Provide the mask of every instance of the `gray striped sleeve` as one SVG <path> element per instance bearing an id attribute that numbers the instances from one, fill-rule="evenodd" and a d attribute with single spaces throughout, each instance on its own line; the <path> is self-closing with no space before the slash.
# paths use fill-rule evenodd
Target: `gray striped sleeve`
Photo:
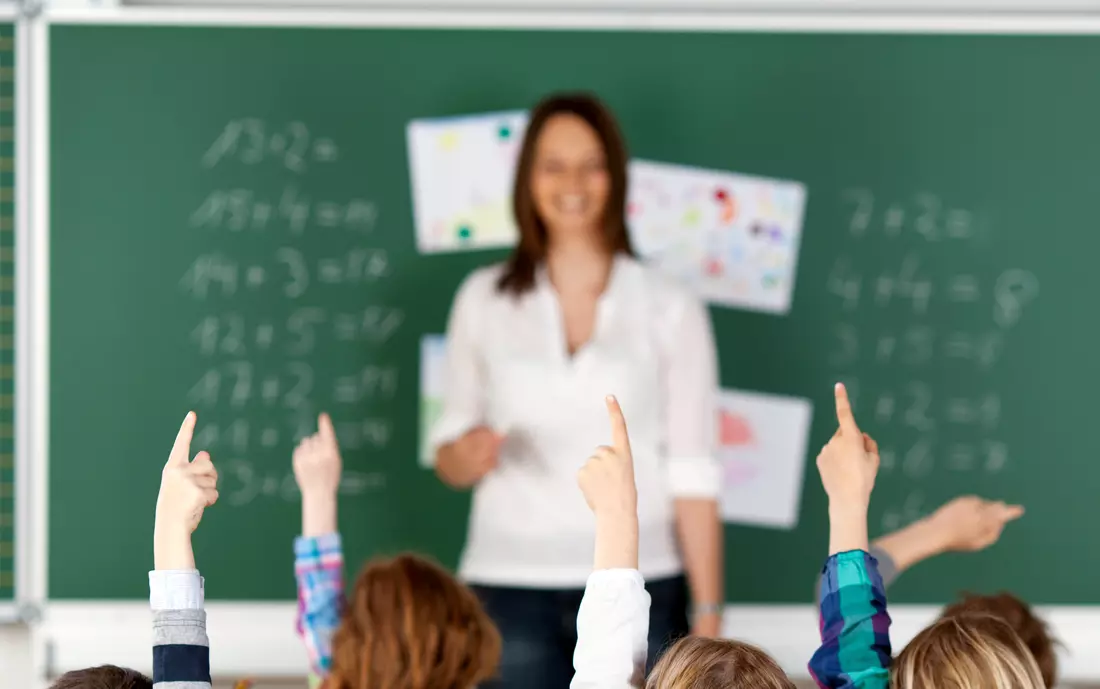
<path id="1" fill-rule="evenodd" d="M 153 681 L 155 689 L 210 689 L 211 683 L 209 661 L 209 641 L 206 631 L 206 612 L 200 609 L 154 611 Z"/>

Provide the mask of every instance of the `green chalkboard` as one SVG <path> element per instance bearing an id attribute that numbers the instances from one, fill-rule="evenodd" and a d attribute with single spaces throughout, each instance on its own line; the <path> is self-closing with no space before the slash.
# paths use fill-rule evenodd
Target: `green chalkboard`
<path id="1" fill-rule="evenodd" d="M 504 251 L 420 255 L 416 249 L 404 133 L 410 119 L 526 108 L 551 89 L 586 88 L 599 92 L 618 113 L 634 157 L 799 181 L 809 190 L 796 289 L 786 316 L 713 307 L 724 387 L 809 398 L 815 403 L 810 448 L 832 434 L 831 383 L 849 380 L 862 418 L 884 447 L 884 465 L 872 511 L 872 530 L 905 523 L 964 490 L 1025 502 L 1030 512 L 990 553 L 946 557 L 899 583 L 893 601 L 940 602 L 963 588 L 1010 588 L 1040 603 L 1100 603 L 1093 579 L 1100 553 L 1079 546 L 1096 520 L 1097 441 L 1091 429 L 1100 324 L 1091 296 L 1100 246 L 1094 207 L 1099 192 L 1100 37 L 959 36 L 52 26 L 50 44 L 51 266 L 49 587 L 53 598 L 139 598 L 145 593 L 156 482 L 175 429 L 189 405 L 199 409 L 201 438 L 222 469 L 222 500 L 197 533 L 198 558 L 212 599 L 291 599 L 291 543 L 300 521 L 288 463 L 295 429 L 319 408 L 332 410 L 344 438 L 349 480 L 340 516 L 351 559 L 411 547 L 455 563 L 463 537 L 467 498 L 447 491 L 418 463 L 418 365 L 421 336 L 443 330 L 454 289 L 471 269 L 502 258 Z M 826 505 L 813 470 L 810 450 L 796 529 L 728 527 L 728 597 L 735 602 L 805 602 L 826 547 Z"/>

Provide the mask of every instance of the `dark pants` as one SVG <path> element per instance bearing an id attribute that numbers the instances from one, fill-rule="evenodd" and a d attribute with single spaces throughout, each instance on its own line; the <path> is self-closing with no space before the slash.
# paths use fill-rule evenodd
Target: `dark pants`
<path id="1" fill-rule="evenodd" d="M 577 640 L 577 615 L 584 589 L 531 589 L 473 585 L 473 589 L 498 627 L 503 639 L 503 651 L 498 679 L 483 684 L 481 689 L 568 689 L 573 674 L 572 659 Z M 676 640 L 688 634 L 688 592 L 685 577 L 677 577 L 646 582 L 646 588 L 651 597 L 647 671 L 653 666 L 663 650 Z"/>

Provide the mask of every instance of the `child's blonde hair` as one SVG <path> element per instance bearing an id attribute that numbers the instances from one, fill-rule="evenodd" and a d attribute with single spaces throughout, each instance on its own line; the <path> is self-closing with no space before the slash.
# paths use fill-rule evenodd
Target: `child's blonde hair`
<path id="1" fill-rule="evenodd" d="M 894 661 L 891 676 L 890 689 L 1044 689 L 1044 681 L 1033 655 L 1008 623 L 997 617 L 986 614 L 961 614 L 940 619 L 918 634 Z"/>
<path id="2" fill-rule="evenodd" d="M 1012 594 L 1004 592 L 994 595 L 983 595 L 967 594 L 959 601 L 946 607 L 940 617 L 949 617 L 974 614 L 987 614 L 1002 619 L 1009 624 L 1033 655 L 1047 688 L 1052 689 L 1057 685 L 1057 642 L 1052 635 L 1049 626 L 1023 601 Z"/>
<path id="3" fill-rule="evenodd" d="M 767 653 L 756 647 L 739 641 L 694 637 L 688 637 L 679 641 L 666 651 L 651 672 L 646 685 L 646 689 L 796 689 L 794 685 L 777 663 Z"/>

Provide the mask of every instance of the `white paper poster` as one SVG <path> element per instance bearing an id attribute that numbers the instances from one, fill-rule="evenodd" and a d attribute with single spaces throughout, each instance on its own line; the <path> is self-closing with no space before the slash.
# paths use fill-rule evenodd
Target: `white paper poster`
<path id="1" fill-rule="evenodd" d="M 719 402 L 716 445 L 723 472 L 723 484 L 720 505 L 723 520 L 727 522 L 791 529 L 797 526 L 808 440 L 812 418 L 812 402 L 807 399 L 733 390 L 722 390 L 719 397 Z"/>
<path id="2" fill-rule="evenodd" d="M 692 287 L 701 298 L 717 305 L 782 314 L 789 311 L 794 287 L 806 193 L 803 184 L 726 172 L 646 161 L 632 161 L 630 168 L 630 184 L 627 215 L 634 248 L 659 268 Z"/>
<path id="3" fill-rule="evenodd" d="M 512 111 L 458 117 L 414 120 L 407 125 L 407 140 L 418 251 L 422 253 L 447 252 L 512 246 L 517 238 L 511 203 L 514 172 L 527 120 L 526 111 Z"/>
<path id="4" fill-rule="evenodd" d="M 442 414 L 445 370 L 446 337 L 442 335 L 426 335 L 421 337 L 420 350 L 420 418 L 419 458 L 421 467 L 432 467 L 434 462 L 429 441 L 431 430 Z"/>

